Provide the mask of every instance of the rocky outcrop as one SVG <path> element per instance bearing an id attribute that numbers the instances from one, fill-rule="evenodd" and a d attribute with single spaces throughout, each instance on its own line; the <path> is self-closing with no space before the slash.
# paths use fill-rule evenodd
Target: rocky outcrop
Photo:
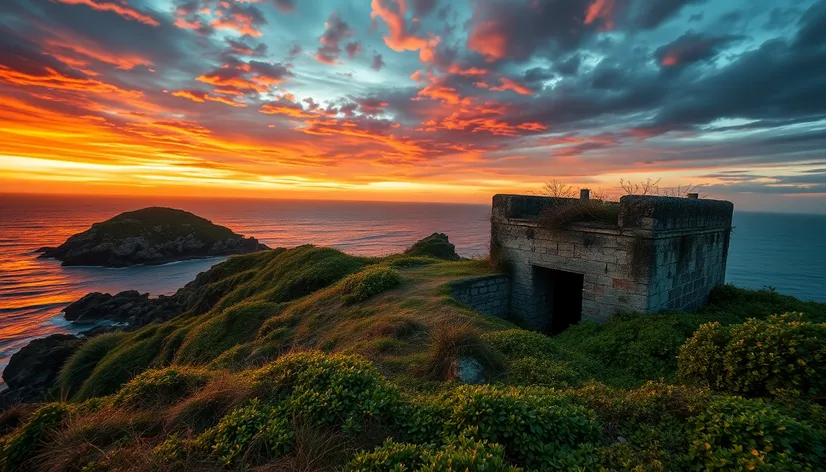
<path id="1" fill-rule="evenodd" d="M 153 207 L 135 211 L 123 213 L 109 220 L 94 224 L 89 230 L 73 235 L 64 243 L 56 248 L 46 247 L 40 249 L 41 257 L 59 259 L 65 266 L 82 265 L 93 266 L 122 267 L 139 264 L 151 265 L 196 258 L 248 253 L 268 248 L 253 238 L 245 238 L 222 226 L 216 225 L 207 220 L 185 211 L 168 208 Z"/>
<path id="2" fill-rule="evenodd" d="M 118 293 L 114 295 L 96 292 L 90 293 L 68 306 L 64 310 L 64 316 L 67 320 L 77 324 L 90 324 L 105 321 L 126 324 L 132 328 L 165 321 L 182 312 L 181 307 L 173 297 L 161 297 L 150 299 L 148 293 L 142 294 L 133 290 Z"/>
<path id="3" fill-rule="evenodd" d="M 433 233 L 433 234 L 416 242 L 413 246 L 406 250 L 404 254 L 408 256 L 419 256 L 432 257 L 447 260 L 459 260 L 460 258 L 455 251 L 455 245 L 449 242 L 448 235 L 441 233 Z"/>
<path id="4" fill-rule="evenodd" d="M 0 406 L 5 406 L 16 403 L 41 401 L 54 384 L 58 374 L 65 361 L 78 349 L 83 342 L 81 338 L 65 334 L 55 334 L 44 338 L 34 340 L 12 356 L 2 375 L 8 389 L 0 394 Z"/>

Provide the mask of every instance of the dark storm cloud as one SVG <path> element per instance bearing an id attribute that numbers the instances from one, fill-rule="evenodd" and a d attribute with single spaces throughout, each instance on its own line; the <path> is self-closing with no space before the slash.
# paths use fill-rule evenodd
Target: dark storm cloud
<path id="1" fill-rule="evenodd" d="M 490 60 L 507 59 L 519 62 L 526 60 L 535 54 L 542 56 L 559 51 L 570 51 L 579 46 L 585 37 L 597 30 L 596 25 L 585 25 L 586 11 L 593 2 L 589 0 L 571 0 L 562 2 L 538 0 L 534 2 L 515 3 L 502 1 L 482 2 L 476 4 L 469 26 L 470 31 L 467 44 L 468 48 L 488 57 Z"/>
<path id="2" fill-rule="evenodd" d="M 780 39 L 768 41 L 757 49 L 746 53 L 714 74 L 686 85 L 679 94 L 675 94 L 664 106 L 655 119 L 655 126 L 693 125 L 707 123 L 719 118 L 775 119 L 807 118 L 814 120 L 826 117 L 826 94 L 821 93 L 826 87 L 826 39 L 822 33 L 826 28 L 826 2 L 820 2 L 805 13 L 801 18 L 797 35 L 790 42 Z"/>
<path id="3" fill-rule="evenodd" d="M 665 67 L 675 67 L 686 66 L 698 62 L 714 58 L 724 47 L 736 41 L 743 39 L 743 37 L 730 35 L 722 36 L 713 36 L 689 32 L 672 42 L 657 49 L 655 56 L 660 64 Z"/>
<path id="4" fill-rule="evenodd" d="M 687 5 L 705 3 L 706 0 L 637 0 L 635 7 L 635 22 L 637 26 L 643 29 L 650 30 L 657 28 L 664 22 L 674 17 Z"/>

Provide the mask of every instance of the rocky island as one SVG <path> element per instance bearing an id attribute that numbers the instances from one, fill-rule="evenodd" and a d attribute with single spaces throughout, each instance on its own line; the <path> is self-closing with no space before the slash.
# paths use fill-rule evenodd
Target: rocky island
<path id="1" fill-rule="evenodd" d="M 252 237 L 246 238 L 223 226 L 217 225 L 192 213 L 176 209 L 160 207 L 151 207 L 123 213 L 103 222 L 93 224 L 90 229 L 72 236 L 58 247 L 45 247 L 40 249 L 41 257 L 59 259 L 64 266 L 90 266 L 123 267 L 140 264 L 153 265 L 197 258 L 249 253 L 268 248 Z"/>

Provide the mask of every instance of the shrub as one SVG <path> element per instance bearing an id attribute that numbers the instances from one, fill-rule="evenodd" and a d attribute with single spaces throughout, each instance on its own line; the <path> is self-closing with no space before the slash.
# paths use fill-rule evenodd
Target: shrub
<path id="1" fill-rule="evenodd" d="M 553 339 L 543 334 L 520 329 L 511 329 L 513 330 L 497 331 L 487 333 L 482 336 L 484 340 L 510 359 L 519 359 L 527 357 L 537 358 L 546 357 L 552 357 L 559 354 L 559 350 L 554 343 Z"/>
<path id="2" fill-rule="evenodd" d="M 732 285 L 723 285 L 716 288 L 711 292 L 708 304 L 699 310 L 707 315 L 708 320 L 726 321 L 728 323 L 741 323 L 750 318 L 762 319 L 777 314 L 796 312 L 806 313 L 807 320 L 820 323 L 826 322 L 826 304 L 822 303 L 801 301 L 794 297 L 778 293 L 772 289 L 750 290 L 736 287 Z"/>
<path id="3" fill-rule="evenodd" d="M 400 274 L 394 269 L 384 266 L 374 266 L 347 277 L 342 281 L 342 302 L 347 305 L 357 303 L 368 299 L 380 293 L 400 285 L 402 280 Z"/>
<path id="4" fill-rule="evenodd" d="M 585 373 L 572 362 L 556 361 L 552 359 L 532 357 L 524 357 L 511 362 L 508 371 L 508 383 L 514 385 L 556 387 L 566 387 L 580 385 L 586 378 Z"/>
<path id="5" fill-rule="evenodd" d="M 476 441 L 465 436 L 461 436 L 444 446 L 406 444 L 388 440 L 381 446 L 370 452 L 361 452 L 349 465 L 349 470 L 356 472 L 389 472 L 403 470 L 426 472 L 454 471 L 459 472 L 515 472 L 521 469 L 504 464 L 504 449 L 501 445 L 488 443 L 487 441 Z"/>
<path id="6" fill-rule="evenodd" d="M 722 326 L 716 322 L 703 325 L 680 350 L 679 373 L 682 379 L 695 382 L 711 388 L 751 396 L 769 396 L 788 395 L 810 397 L 826 395 L 826 324 L 816 324 L 801 321 L 803 315 L 793 314 L 772 316 L 765 320 L 751 319 L 740 325 Z"/>
<path id="7" fill-rule="evenodd" d="M 565 457 L 574 453 L 579 444 L 599 440 L 599 429 L 590 412 L 582 407 L 574 405 L 550 391 L 531 392 L 512 388 L 507 389 L 481 386 L 462 386 L 445 396 L 444 401 L 449 410 L 448 430 L 459 431 L 475 428 L 472 437 L 497 443 L 505 446 L 506 456 L 515 463 L 531 468 L 556 468 Z"/>
<path id="8" fill-rule="evenodd" d="M 204 433 L 196 439 L 196 444 L 202 448 L 208 448 L 223 465 L 230 465 L 243 458 L 246 463 L 254 463 L 261 459 L 277 458 L 291 450 L 293 442 L 293 434 L 288 415 L 284 408 L 274 407 L 254 399 L 246 406 L 235 410 L 221 419 L 218 425 Z"/>
<path id="9" fill-rule="evenodd" d="M 427 377 L 434 380 L 452 380 L 460 378 L 461 362 L 468 358 L 473 359 L 482 370 L 481 377 L 486 381 L 493 380 L 506 371 L 505 360 L 501 353 L 483 341 L 478 332 L 470 324 L 447 324 L 433 331 L 428 352 L 428 361 L 425 367 L 425 372 Z"/>
<path id="10" fill-rule="evenodd" d="M 253 374 L 254 386 L 263 398 L 282 404 L 312 424 L 333 424 L 341 426 L 347 435 L 354 435 L 361 431 L 366 422 L 388 420 L 390 411 L 398 405 L 398 392 L 389 386 L 370 362 L 360 356 L 328 355 L 316 352 L 286 354 Z"/>
<path id="11" fill-rule="evenodd" d="M 127 334 L 122 332 L 112 332 L 93 337 L 85 343 L 69 358 L 61 369 L 57 382 L 63 397 L 70 398 L 75 394 L 82 384 L 90 375 L 100 361 L 111 351 L 120 344 Z"/>
<path id="12" fill-rule="evenodd" d="M 201 369 L 178 367 L 167 367 L 169 368 L 145 371 L 127 383 L 116 395 L 114 399 L 114 405 L 136 408 L 150 408 L 162 405 L 166 405 L 189 396 L 207 383 L 211 375 L 208 371 Z"/>
<path id="13" fill-rule="evenodd" d="M 810 425 L 787 416 L 760 400 L 750 400 L 734 397 L 714 401 L 705 412 L 696 417 L 691 424 L 693 435 L 690 449 L 694 470 L 818 470 L 826 461 L 826 435 Z"/>
<path id="14" fill-rule="evenodd" d="M 405 256 L 431 257 L 439 259 L 450 260 L 460 260 L 459 256 L 455 253 L 455 245 L 449 242 L 448 236 L 442 233 L 434 233 L 429 236 L 418 241 L 412 246 L 404 252 Z"/>
<path id="15" fill-rule="evenodd" d="M 702 324 L 701 317 L 689 314 L 664 314 L 660 315 L 644 314 L 615 315 L 608 323 L 598 327 L 592 323 L 583 323 L 571 327 L 554 339 L 558 346 L 582 353 L 587 357 L 599 361 L 602 365 L 611 367 L 615 371 L 624 371 L 640 381 L 653 380 L 670 377 L 675 374 L 677 366 L 677 356 L 686 339 Z"/>
<path id="16" fill-rule="evenodd" d="M 73 412 L 73 408 L 69 405 L 61 403 L 51 403 L 40 408 L 34 412 L 25 424 L 9 435 L 3 438 L 0 451 L 0 470 L 7 472 L 22 470 L 24 464 L 40 447 L 49 434 L 56 430 Z"/>

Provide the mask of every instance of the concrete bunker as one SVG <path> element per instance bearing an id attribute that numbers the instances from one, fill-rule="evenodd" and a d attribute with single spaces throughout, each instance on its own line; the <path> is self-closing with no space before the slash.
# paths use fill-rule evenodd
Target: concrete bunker
<path id="1" fill-rule="evenodd" d="M 589 200 L 585 191 L 581 199 L 510 195 L 496 195 L 493 199 L 491 235 L 491 256 L 510 267 L 509 313 L 522 320 L 525 326 L 548 333 L 557 333 L 582 320 L 603 322 L 617 312 L 658 312 L 666 310 L 694 310 L 706 303 L 710 290 L 724 282 L 733 208 L 731 202 L 701 199 L 649 196 L 624 196 L 618 204 Z M 568 221 L 561 225 L 549 225 L 545 216 L 550 209 L 582 204 L 596 205 L 603 217 Z"/>

